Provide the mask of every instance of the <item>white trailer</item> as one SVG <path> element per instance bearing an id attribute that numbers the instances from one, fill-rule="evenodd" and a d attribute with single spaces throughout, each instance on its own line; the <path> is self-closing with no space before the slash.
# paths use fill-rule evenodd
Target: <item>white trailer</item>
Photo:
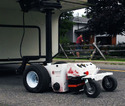
<path id="1" fill-rule="evenodd" d="M 92 2 L 92 0 L 39 0 L 17 0 L 5 0 L 1 0 L 0 5 L 0 60 L 0 64 L 4 65 L 12 63 L 22 63 L 22 65 L 18 68 L 17 72 L 24 72 L 23 77 L 23 82 L 26 89 L 30 92 L 42 92 L 46 91 L 50 88 L 52 88 L 54 92 L 80 91 L 83 88 L 88 97 L 97 97 L 100 93 L 101 89 L 99 84 L 97 82 L 98 80 L 102 80 L 102 84 L 103 88 L 107 91 L 114 91 L 117 86 L 117 82 L 115 78 L 111 76 L 114 73 L 97 73 L 99 70 L 94 64 L 90 63 L 65 63 L 59 62 L 52 65 L 52 59 L 58 52 L 59 42 L 59 38 L 58 23 L 60 14 L 65 11 L 70 10 L 81 8 L 87 6 L 89 2 Z M 25 69 L 27 63 L 31 64 Z"/>
<path id="2" fill-rule="evenodd" d="M 23 26 L 24 22 L 23 22 L 25 19 L 25 25 L 28 26 L 36 26 L 40 28 L 41 32 L 40 37 L 41 35 L 41 40 L 40 38 L 41 44 L 41 54 L 42 56 L 46 56 L 46 48 L 49 48 L 45 45 L 49 43 L 48 40 L 48 38 L 46 43 L 46 38 L 49 36 L 47 35 L 46 34 L 46 30 L 49 31 L 46 28 L 46 23 L 48 26 L 48 18 L 46 21 L 46 14 L 35 10 L 33 11 L 25 12 L 25 14 L 23 18 L 23 13 L 19 4 L 18 0 L 1 0 L 0 5 L 0 49 L 0 61 L 1 59 L 0 63 L 12 63 L 19 62 L 23 55 L 24 56 L 39 56 L 39 43 L 38 45 L 39 39 L 39 33 L 37 29 L 38 28 L 25 28 L 25 34 L 21 48 L 20 48 L 20 45 L 22 37 L 24 32 L 22 27 L 17 27 L 12 25 Z M 62 12 L 79 8 L 82 8 L 86 6 L 87 0 L 65 0 L 68 2 L 63 2 L 63 0 L 61 2 L 62 8 L 58 9 L 55 9 L 53 12 L 51 21 L 52 27 L 52 49 L 51 53 L 53 58 L 56 54 L 57 55 L 59 47 L 59 18 Z M 39 61 L 45 61 L 45 58 L 40 58 Z M 20 56 L 20 49 L 21 49 L 21 52 L 22 56 Z M 31 1 L 36 1 L 34 0 L 28 0 Z M 22 0 L 25 1 L 29 1 L 27 0 Z M 56 1 L 54 0 L 49 0 L 52 1 Z M 35 0 L 37 1 L 39 0 Z"/>

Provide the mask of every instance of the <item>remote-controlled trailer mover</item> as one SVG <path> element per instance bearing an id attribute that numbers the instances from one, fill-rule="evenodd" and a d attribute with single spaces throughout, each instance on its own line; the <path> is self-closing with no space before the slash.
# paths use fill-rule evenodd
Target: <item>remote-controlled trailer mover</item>
<path id="1" fill-rule="evenodd" d="M 59 17 L 61 13 L 66 11 L 81 8 L 86 7 L 94 0 L 17 0 L 5 0 L 1 0 L 0 7 L 0 15 L 1 13 L 0 22 L 0 45 L 1 43 L 0 50 L 1 50 L 0 55 L 0 66 L 3 65 L 5 66 L 9 64 L 16 64 L 21 63 L 21 66 L 17 70 L 18 73 L 23 73 L 23 82 L 26 89 L 30 92 L 42 92 L 46 91 L 50 88 L 52 88 L 54 92 L 65 92 L 70 91 L 77 92 L 81 90 L 84 90 L 87 96 L 95 98 L 99 95 L 101 90 L 100 85 L 97 81 L 102 80 L 102 84 L 103 88 L 107 91 L 113 91 L 117 88 L 117 83 L 116 79 L 112 75 L 114 74 L 110 72 L 102 73 L 98 73 L 99 68 L 90 62 L 86 63 L 68 63 L 62 62 L 52 63 L 52 59 L 58 52 L 59 43 L 58 28 L 58 23 Z M 27 62 L 31 65 L 26 66 Z"/>
<path id="2" fill-rule="evenodd" d="M 99 95 L 101 90 L 100 85 L 97 81 L 102 80 L 102 84 L 103 88 L 107 91 L 113 91 L 115 90 L 117 86 L 117 82 L 115 78 L 112 75 L 114 74 L 110 72 L 102 73 L 98 73 L 99 69 L 98 67 L 97 67 L 93 64 L 89 62 L 87 63 L 64 63 L 60 64 L 60 62 L 58 62 L 54 64 L 49 64 L 45 66 L 43 66 L 39 64 L 30 65 L 24 72 L 23 82 L 26 89 L 31 92 L 43 92 L 47 91 L 50 87 L 52 88 L 54 92 L 68 92 L 66 91 L 79 92 L 80 90 L 84 90 L 85 94 L 89 97 L 95 98 L 96 97 Z"/>

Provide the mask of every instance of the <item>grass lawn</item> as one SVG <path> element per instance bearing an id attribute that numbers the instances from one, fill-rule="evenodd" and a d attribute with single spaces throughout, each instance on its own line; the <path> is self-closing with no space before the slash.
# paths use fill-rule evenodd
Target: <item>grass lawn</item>
<path id="1" fill-rule="evenodd" d="M 109 61 L 116 62 L 125 62 L 125 58 L 106 58 L 106 60 L 105 60 L 101 58 L 99 59 L 95 59 L 90 61 L 108 61 L 111 62 Z M 89 59 L 85 59 L 81 58 L 77 59 L 79 58 L 74 59 L 70 59 L 62 58 L 54 58 L 54 60 L 58 60 L 67 61 L 83 61 L 81 60 L 85 61 L 89 61 Z"/>

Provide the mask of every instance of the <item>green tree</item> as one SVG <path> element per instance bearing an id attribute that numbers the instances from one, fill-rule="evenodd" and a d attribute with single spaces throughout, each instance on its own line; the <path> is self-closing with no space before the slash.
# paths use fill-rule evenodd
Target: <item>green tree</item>
<path id="1" fill-rule="evenodd" d="M 83 19 L 84 17 L 87 18 L 87 16 L 86 15 L 82 15 Z"/>
<path id="2" fill-rule="evenodd" d="M 64 37 L 66 34 L 72 27 L 74 23 L 72 22 L 73 16 L 73 12 L 72 11 L 69 11 L 67 12 L 62 13 L 61 17 L 60 15 L 60 21 L 59 22 L 60 26 L 59 31 L 60 29 L 60 35 Z"/>
<path id="3" fill-rule="evenodd" d="M 93 5 L 89 6 L 87 11 L 87 15 L 90 19 L 91 18 L 88 22 L 87 27 L 88 25 L 88 27 L 91 32 L 91 33 L 96 34 L 107 34 L 112 35 L 121 34 L 124 30 L 125 32 L 125 0 L 95 0 Z"/>

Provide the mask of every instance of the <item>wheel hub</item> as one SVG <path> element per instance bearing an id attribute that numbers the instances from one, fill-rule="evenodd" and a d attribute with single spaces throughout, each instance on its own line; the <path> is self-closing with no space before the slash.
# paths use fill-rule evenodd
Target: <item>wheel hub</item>
<path id="1" fill-rule="evenodd" d="M 91 85 L 91 88 L 88 89 L 88 94 L 92 95 L 93 94 L 95 93 L 95 87 Z"/>
<path id="2" fill-rule="evenodd" d="M 34 88 L 38 85 L 39 81 L 39 78 L 36 72 L 32 71 L 30 71 L 27 75 L 26 79 L 27 83 L 29 86 L 29 87 Z"/>

